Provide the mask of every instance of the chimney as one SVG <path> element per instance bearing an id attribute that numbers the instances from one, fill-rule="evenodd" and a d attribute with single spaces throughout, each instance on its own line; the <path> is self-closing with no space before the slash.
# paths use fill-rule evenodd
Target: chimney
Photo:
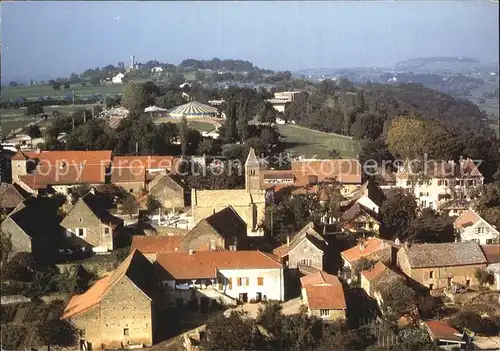
<path id="1" fill-rule="evenodd" d="M 288 234 L 287 237 L 287 248 L 290 244 L 290 238 Z"/>
<path id="2" fill-rule="evenodd" d="M 194 252 L 193 249 L 190 248 L 189 251 L 189 255 L 193 255 Z"/>
<path id="3" fill-rule="evenodd" d="M 95 195 L 95 188 L 93 187 L 91 187 L 90 192 L 91 194 Z"/>

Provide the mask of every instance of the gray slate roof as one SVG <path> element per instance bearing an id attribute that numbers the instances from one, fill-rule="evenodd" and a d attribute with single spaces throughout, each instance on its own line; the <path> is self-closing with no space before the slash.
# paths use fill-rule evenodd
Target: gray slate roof
<path id="1" fill-rule="evenodd" d="M 456 266 L 479 264 L 484 264 L 488 262 L 479 244 L 475 242 L 457 242 L 455 243 L 423 244 L 416 244 L 412 245 L 408 248 L 404 248 L 407 254 L 410 265 L 413 268 L 435 267 Z"/>

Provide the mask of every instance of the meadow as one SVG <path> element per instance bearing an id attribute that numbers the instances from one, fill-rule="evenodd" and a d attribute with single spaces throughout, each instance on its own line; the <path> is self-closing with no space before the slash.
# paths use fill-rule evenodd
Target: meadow
<path id="1" fill-rule="evenodd" d="M 295 125 L 285 124 L 287 125 L 279 125 L 279 130 L 282 137 L 282 141 L 285 146 L 285 151 L 291 152 L 295 155 L 302 155 L 306 157 L 328 158 L 330 151 L 334 149 L 338 151 L 343 158 L 357 158 L 360 148 L 359 142 L 349 137 L 331 133 L 326 133 L 313 130 L 303 127 Z"/>

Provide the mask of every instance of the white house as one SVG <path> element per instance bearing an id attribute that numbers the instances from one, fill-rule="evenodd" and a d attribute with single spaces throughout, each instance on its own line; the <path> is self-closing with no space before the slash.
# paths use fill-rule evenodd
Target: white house
<path id="1" fill-rule="evenodd" d="M 282 264 L 271 256 L 260 251 L 191 251 L 187 252 L 158 253 L 156 261 L 161 270 L 160 274 L 163 284 L 168 290 L 169 295 L 178 299 L 191 299 L 194 291 L 200 300 L 206 298 L 217 300 L 221 299 L 227 303 L 239 301 L 243 302 L 269 300 L 284 301 L 284 277 Z"/>
<path id="2" fill-rule="evenodd" d="M 158 66 L 159 67 L 154 67 L 151 69 L 151 73 L 162 73 L 164 71 L 162 67 Z"/>
<path id="3" fill-rule="evenodd" d="M 454 225 L 458 232 L 459 232 L 461 241 L 474 241 L 482 245 L 487 245 L 499 243 L 500 233 L 496 228 L 487 222 L 473 210 L 469 209 L 455 220 Z"/>
<path id="4" fill-rule="evenodd" d="M 440 210 L 442 206 L 451 200 L 470 200 L 475 191 L 483 184 L 484 178 L 472 159 L 465 159 L 457 163 L 453 161 L 448 161 L 430 162 L 426 164 L 414 162 L 406 161 L 396 174 L 396 186 L 406 189 L 411 192 L 417 199 L 418 203 L 421 208 L 428 208 Z"/>
<path id="5" fill-rule="evenodd" d="M 123 78 L 126 76 L 122 73 L 118 73 L 116 76 L 112 77 L 112 83 L 115 84 L 123 84 Z"/>

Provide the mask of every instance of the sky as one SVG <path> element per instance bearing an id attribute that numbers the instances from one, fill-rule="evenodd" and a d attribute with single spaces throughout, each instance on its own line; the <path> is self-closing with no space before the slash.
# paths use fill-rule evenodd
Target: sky
<path id="1" fill-rule="evenodd" d="M 149 2 L 79 1 L 1 2 L 2 64 L 2 77 L 4 81 L 19 79 L 46 79 L 123 61 L 127 66 L 133 53 L 139 62 L 154 60 L 167 63 L 179 64 L 184 58 L 207 59 L 214 58 L 248 60 L 258 66 L 275 70 L 315 68 L 344 68 L 360 66 L 389 67 L 402 60 L 418 57 L 441 56 L 471 56 L 485 62 L 498 62 L 499 50 L 499 31 L 498 4 L 490 0 L 456 1 L 388 1 L 260 2 Z"/>

